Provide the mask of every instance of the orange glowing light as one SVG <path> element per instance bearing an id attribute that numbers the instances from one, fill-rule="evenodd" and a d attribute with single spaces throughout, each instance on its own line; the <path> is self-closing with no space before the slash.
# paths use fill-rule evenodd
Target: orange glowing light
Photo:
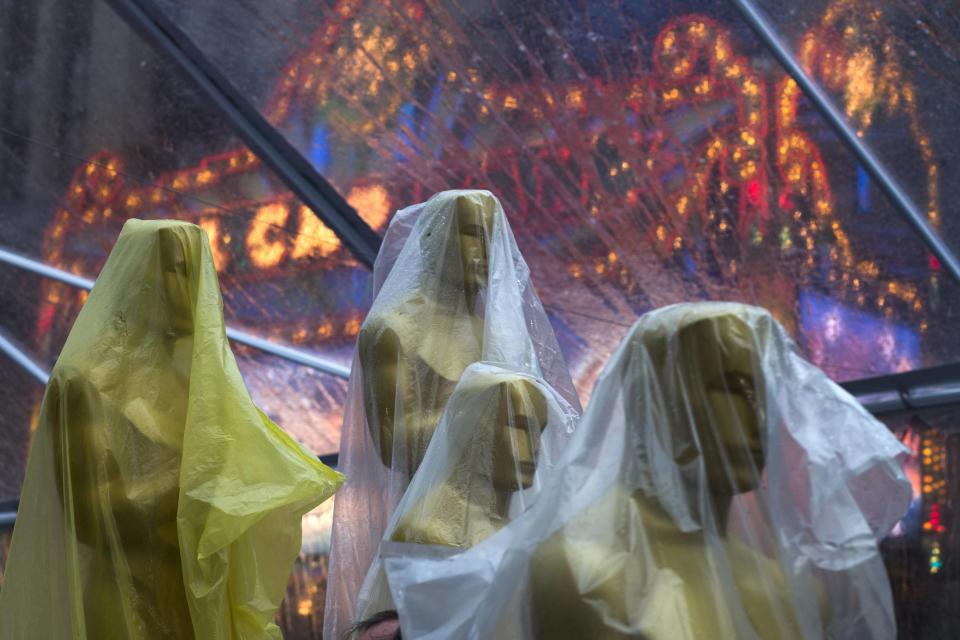
<path id="1" fill-rule="evenodd" d="M 300 259 L 310 256 L 326 257 L 330 255 L 340 248 L 340 240 L 332 230 L 328 227 L 307 207 L 301 206 L 299 212 L 299 220 L 298 231 L 291 254 L 294 259 Z"/>
<path id="2" fill-rule="evenodd" d="M 277 237 L 282 233 L 281 229 L 286 223 L 289 213 L 287 206 L 282 203 L 271 203 L 258 208 L 246 241 L 249 257 L 257 267 L 268 268 L 276 266 L 283 258 L 286 252 L 286 247 L 283 241 Z"/>
<path id="3" fill-rule="evenodd" d="M 205 216 L 200 219 L 198 225 L 208 236 L 211 253 L 215 267 L 218 272 L 222 272 L 228 264 L 229 255 L 222 245 L 222 236 L 220 226 L 220 220 L 211 216 Z"/>
<path id="4" fill-rule="evenodd" d="M 390 213 L 390 205 L 388 193 L 382 185 L 377 184 L 369 186 L 355 187 L 350 190 L 346 199 L 348 203 L 357 210 L 361 217 L 374 229 L 379 229 L 385 225 Z"/>

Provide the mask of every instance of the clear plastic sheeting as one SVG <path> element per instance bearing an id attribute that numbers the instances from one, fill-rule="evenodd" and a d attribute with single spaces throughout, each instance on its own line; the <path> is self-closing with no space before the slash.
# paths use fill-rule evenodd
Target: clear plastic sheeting
<path id="1" fill-rule="evenodd" d="M 469 548 L 490 537 L 531 506 L 543 487 L 542 479 L 550 475 L 561 451 L 575 428 L 580 413 L 540 380 L 513 370 L 476 362 L 467 368 L 450 398 L 418 471 L 393 514 L 384 536 L 385 545 L 400 548 L 409 560 L 430 551 L 431 546 Z M 361 619 L 396 606 L 390 596 L 380 560 L 375 558 L 361 590 L 357 607 Z"/>
<path id="2" fill-rule="evenodd" d="M 952 116 L 960 106 L 960 77 L 957 64 L 960 49 L 960 13 L 955 3 L 942 0 L 919 2 L 879 0 L 816 0 L 800 3 L 783 0 L 751 0 L 779 30 L 801 64 L 812 75 L 863 140 L 880 157 L 930 224 L 954 252 L 960 251 L 960 220 L 945 203 L 953 203 L 960 194 L 960 183 L 949 168 L 957 160 L 956 146 L 948 143 L 960 133 L 960 126 Z"/>
<path id="3" fill-rule="evenodd" d="M 424 456 L 448 399 L 469 364 L 481 361 L 512 367 L 545 380 L 567 402 L 579 410 L 576 393 L 550 324 L 533 287 L 527 266 L 517 247 L 499 200 L 487 191 L 454 191 L 437 194 L 427 202 L 398 211 L 387 233 L 374 269 L 375 301 L 361 329 L 350 382 L 341 441 L 341 468 L 349 479 L 336 501 L 324 635 L 330 639 L 354 622 L 356 597 L 389 519 Z"/>
<path id="4" fill-rule="evenodd" d="M 907 449 L 847 394 L 798 354 L 783 328 L 763 309 L 730 303 L 680 304 L 647 314 L 636 323 L 599 378 L 589 408 L 534 507 L 499 532 L 466 552 L 411 562 L 400 553 L 384 560 L 406 637 L 449 638 L 894 638 L 896 628 L 889 584 L 877 543 L 907 510 L 911 489 L 899 464 Z"/>
<path id="5" fill-rule="evenodd" d="M 48 638 L 277 638 L 281 634 L 273 621 L 300 545 L 302 515 L 333 494 L 343 478 L 305 451 L 252 404 L 226 340 L 219 286 L 208 241 L 201 228 L 181 222 L 127 222 L 52 371 L 30 456 L 0 602 L 0 635 L 5 639 Z"/>
<path id="6" fill-rule="evenodd" d="M 950 362 L 960 357 L 952 329 L 958 299 L 955 285 L 752 31 L 732 3 L 721 0 L 669 0 L 628 2 L 407 0 L 266 1 L 224 4 L 213 0 L 159 0 L 159 5 L 313 165 L 363 213 L 373 204 L 387 204 L 390 211 L 444 189 L 486 187 L 502 200 L 583 399 L 637 314 L 677 302 L 726 299 L 767 307 L 795 338 L 802 353 L 835 380 L 850 380 Z M 761 0 L 757 3 L 788 33 L 795 56 L 812 62 L 812 79 L 834 96 L 872 147 L 896 173 L 924 214 L 948 241 L 960 246 L 946 203 L 957 201 L 959 184 L 950 171 L 955 136 L 955 19 L 944 3 L 823 0 L 805 3 Z"/>

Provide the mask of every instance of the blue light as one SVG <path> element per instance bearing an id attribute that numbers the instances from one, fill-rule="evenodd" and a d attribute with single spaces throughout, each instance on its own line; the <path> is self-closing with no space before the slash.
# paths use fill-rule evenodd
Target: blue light
<path id="1" fill-rule="evenodd" d="M 857 191 L 857 210 L 862 213 L 867 213 L 871 211 L 871 195 L 870 190 L 871 184 L 869 175 L 861 165 L 857 165 L 856 175 Z"/>
<path id="2" fill-rule="evenodd" d="M 324 125 L 319 125 L 313 130 L 308 157 L 315 168 L 321 173 L 326 171 L 328 167 L 330 154 L 329 150 L 328 131 Z"/>

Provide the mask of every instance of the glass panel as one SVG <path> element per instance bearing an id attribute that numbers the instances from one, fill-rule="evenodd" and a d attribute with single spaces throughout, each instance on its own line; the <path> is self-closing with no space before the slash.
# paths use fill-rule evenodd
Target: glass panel
<path id="1" fill-rule="evenodd" d="M 754 0 L 754 4 L 768 16 L 806 69 L 832 97 L 835 105 L 867 144 L 874 150 L 954 251 L 960 251 L 960 218 L 948 208 L 960 195 L 960 185 L 950 168 L 958 156 L 954 141 L 960 132 L 960 126 L 954 116 L 960 106 L 960 75 L 956 61 L 960 51 L 960 16 L 956 4 L 937 0 L 930 2 L 823 0 L 801 3 L 785 0 Z M 869 208 L 872 196 L 867 196 L 863 204 Z"/>
<path id="2" fill-rule="evenodd" d="M 960 593 L 960 511 L 956 507 L 960 485 L 960 407 L 954 405 L 947 408 L 900 415 L 884 420 L 914 452 L 906 462 L 905 470 L 914 488 L 914 499 L 906 516 L 883 543 L 882 549 L 893 589 L 899 637 L 925 640 L 948 637 L 960 624 L 960 614 L 955 605 Z"/>
<path id="3" fill-rule="evenodd" d="M 489 187 L 502 199 L 585 398 L 603 363 L 638 313 L 683 300 L 733 299 L 767 306 L 792 330 L 805 353 L 837 379 L 843 380 L 955 360 L 960 346 L 951 336 L 955 289 L 908 227 L 899 219 L 730 6 L 722 2 L 573 3 L 421 2 L 238 3 L 227 8 L 210 1 L 161 0 L 160 4 L 313 164 L 369 216 L 371 202 L 388 212 L 448 187 Z"/>
<path id="4" fill-rule="evenodd" d="M 19 497 L 32 432 L 45 386 L 7 354 L 0 352 L 0 406 L 4 407 L 0 415 L 0 511 L 4 511 L 2 503 Z M 0 263 L 0 335 L 45 371 L 49 371 L 62 345 L 62 341 L 53 342 L 44 338 L 38 330 L 40 303 L 41 297 L 52 294 L 47 282 L 31 274 Z M 70 312 L 64 308 L 64 313 L 72 323 Z"/>
<path id="5" fill-rule="evenodd" d="M 321 455 L 338 452 L 343 403 L 346 399 L 347 381 L 299 364 L 294 363 L 239 344 L 234 344 L 233 349 L 242 375 L 247 386 L 260 409 L 310 450 Z"/>
<path id="6" fill-rule="evenodd" d="M 207 231 L 221 279 L 227 321 L 230 325 L 347 365 L 359 322 L 369 303 L 368 271 L 357 264 L 332 232 L 308 210 L 232 134 L 220 116 L 192 91 L 168 60 L 158 55 L 101 1 L 46 0 L 19 5 L 0 16 L 0 29 L 5 35 L 3 73 L 11 79 L 0 91 L 0 216 L 2 247 L 92 279 L 102 266 L 124 221 L 129 218 L 179 218 L 197 223 Z M 317 382 L 318 391 L 303 391 L 316 378 L 275 358 L 250 358 L 243 365 L 255 400 L 318 453 L 336 451 L 340 419 L 340 381 Z M 86 296 L 83 291 L 3 266 L 0 325 L 51 367 Z M 20 416 L 4 415 L 0 435 L 0 450 L 7 448 L 7 436 L 26 424 Z M 321 411 L 290 411 L 286 395 Z"/>
<path id="7" fill-rule="evenodd" d="M 2 440 L 0 447 L 0 512 L 4 511 L 3 503 L 14 500 L 19 497 L 23 480 L 32 431 L 36 419 L 35 412 L 45 387 L 4 354 L 0 353 L 0 402 L 4 408 L 0 420 L 0 436 Z"/>

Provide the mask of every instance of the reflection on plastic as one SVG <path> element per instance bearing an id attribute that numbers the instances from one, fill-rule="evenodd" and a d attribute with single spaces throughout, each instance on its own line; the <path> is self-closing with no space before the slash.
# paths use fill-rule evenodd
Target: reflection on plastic
<path id="1" fill-rule="evenodd" d="M 543 379 L 569 403 L 579 408 L 569 373 L 498 199 L 486 191 L 453 191 L 437 194 L 427 202 L 397 212 L 388 229 L 374 269 L 375 301 L 361 330 L 351 376 L 340 451 L 342 468 L 350 479 L 336 500 L 324 636 L 334 638 L 355 620 L 355 603 L 363 580 L 392 513 L 423 458 L 446 405 L 465 369 L 473 362 L 495 362 Z"/>
<path id="2" fill-rule="evenodd" d="M 905 512 L 911 492 L 897 460 L 907 449 L 823 373 L 798 356 L 783 328 L 761 309 L 729 303 L 675 305 L 646 315 L 636 324 L 602 373 L 586 413 L 534 506 L 491 537 L 462 553 L 438 552 L 431 558 L 412 558 L 401 549 L 386 550 L 383 561 L 406 635 L 419 638 L 813 638 L 830 637 L 893 638 L 897 634 L 889 585 L 876 543 Z"/>
<path id="3" fill-rule="evenodd" d="M 29 462 L 0 603 L 0 638 L 278 638 L 280 633 L 273 621 L 300 545 L 300 516 L 333 494 L 343 479 L 304 450 L 252 405 L 226 340 L 218 281 L 206 237 L 198 227 L 181 222 L 127 222 L 52 372 Z"/>

